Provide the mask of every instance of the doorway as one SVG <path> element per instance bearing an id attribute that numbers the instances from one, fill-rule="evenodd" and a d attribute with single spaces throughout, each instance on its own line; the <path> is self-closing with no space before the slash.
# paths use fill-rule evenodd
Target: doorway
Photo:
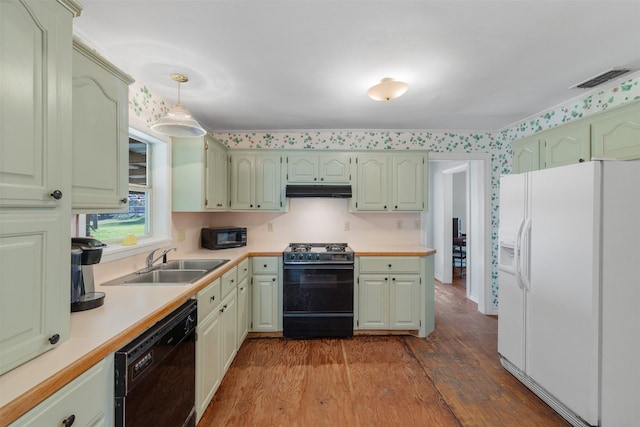
<path id="1" fill-rule="evenodd" d="M 452 263 L 454 202 L 458 213 L 462 209 L 464 220 L 463 230 L 466 230 L 467 264 L 465 271 L 467 292 L 467 297 L 478 304 L 478 310 L 485 314 L 492 314 L 491 277 L 490 191 L 490 155 L 486 153 L 431 153 L 429 159 L 429 208 L 424 219 L 426 235 L 424 239 L 427 246 L 437 250 L 434 258 L 435 278 L 443 283 L 452 283 Z"/>

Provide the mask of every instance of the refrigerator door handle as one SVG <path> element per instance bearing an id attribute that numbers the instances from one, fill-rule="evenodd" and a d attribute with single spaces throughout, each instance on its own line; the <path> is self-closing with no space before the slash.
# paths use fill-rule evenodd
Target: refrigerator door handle
<path id="1" fill-rule="evenodd" d="M 520 246 L 519 255 L 519 260 L 521 260 L 521 266 L 524 265 L 526 269 L 519 268 L 520 281 L 522 282 L 523 288 L 530 292 L 531 289 L 529 277 L 530 271 L 529 260 L 530 260 L 528 247 L 524 252 L 522 249 L 528 243 L 530 239 L 531 223 L 532 223 L 531 218 L 527 218 L 524 224 L 520 239 L 519 248 Z"/>
<path id="2" fill-rule="evenodd" d="M 515 277 L 517 282 L 520 289 L 524 289 L 524 284 L 521 279 L 521 272 L 520 268 L 521 262 L 520 263 L 521 257 L 521 238 L 523 230 L 525 223 L 525 218 L 522 218 L 519 225 L 517 234 L 516 235 L 514 251 L 514 257 Z"/>

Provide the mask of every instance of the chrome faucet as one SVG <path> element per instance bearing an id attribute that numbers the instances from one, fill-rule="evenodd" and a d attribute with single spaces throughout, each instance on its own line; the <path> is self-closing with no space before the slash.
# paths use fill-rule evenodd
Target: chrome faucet
<path id="1" fill-rule="evenodd" d="M 155 249 L 150 252 L 146 259 L 146 268 L 140 271 L 140 273 L 148 272 L 149 271 L 153 268 L 153 264 L 157 261 L 162 258 L 163 259 L 162 264 L 166 264 L 167 260 L 166 256 L 168 252 L 169 252 L 173 250 L 177 251 L 177 247 L 173 247 L 166 250 L 164 250 L 162 254 L 155 259 L 153 257 L 155 253 L 158 249 Z"/>

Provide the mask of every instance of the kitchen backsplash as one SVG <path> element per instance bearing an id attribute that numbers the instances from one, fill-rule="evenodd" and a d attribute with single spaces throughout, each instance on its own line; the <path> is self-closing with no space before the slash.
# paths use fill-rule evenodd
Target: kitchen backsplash
<path id="1" fill-rule="evenodd" d="M 356 150 L 408 150 L 417 149 L 440 153 L 453 152 L 483 152 L 491 154 L 492 261 L 492 283 L 493 305 L 497 308 L 497 275 L 499 186 L 499 176 L 511 172 L 511 142 L 570 121 L 600 112 L 605 110 L 640 98 L 640 72 L 636 72 L 628 78 L 603 86 L 495 132 L 475 131 L 382 131 L 352 130 L 318 131 L 254 132 L 235 132 L 213 133 L 215 137 L 232 149 L 311 149 L 316 150 L 333 149 Z M 143 122 L 148 126 L 154 123 L 168 108 L 167 103 L 150 92 L 145 86 L 135 83 L 130 88 L 130 114 L 138 124 Z M 396 236 L 391 230 L 392 226 L 384 224 L 357 219 L 352 224 L 349 236 L 355 236 L 359 226 L 366 227 L 378 227 L 375 234 L 379 233 L 381 239 Z M 298 225 L 274 217 L 272 224 L 274 231 L 265 235 L 270 238 L 279 234 L 275 230 L 285 228 L 295 234 Z M 341 216 L 337 222 L 343 231 L 345 221 L 353 222 L 346 209 L 341 209 Z M 413 218 L 399 218 L 407 228 Z M 330 227 L 329 234 L 339 237 L 341 232 Z M 410 226 L 405 232 L 412 237 L 418 235 Z M 257 228 L 254 233 L 257 238 L 262 237 L 263 229 Z M 386 217 L 391 225 L 396 224 L 396 218 Z M 180 215 L 174 215 L 174 221 L 181 221 Z M 317 227 L 314 223 L 307 231 Z M 235 220 L 237 214 L 231 214 Z"/>

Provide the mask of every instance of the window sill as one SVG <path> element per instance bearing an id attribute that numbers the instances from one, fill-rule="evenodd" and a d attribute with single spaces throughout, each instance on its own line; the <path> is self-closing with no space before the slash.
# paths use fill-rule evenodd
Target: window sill
<path id="1" fill-rule="evenodd" d="M 149 252 L 156 249 L 168 246 L 172 244 L 172 239 L 168 237 L 162 238 L 152 238 L 140 240 L 137 244 L 129 246 L 124 246 L 120 244 L 111 244 L 106 248 L 105 248 L 100 262 L 108 262 Z"/>

